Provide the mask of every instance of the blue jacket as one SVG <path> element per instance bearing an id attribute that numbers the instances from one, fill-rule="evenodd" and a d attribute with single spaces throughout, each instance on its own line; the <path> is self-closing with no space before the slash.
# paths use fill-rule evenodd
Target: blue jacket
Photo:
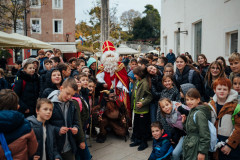
<path id="1" fill-rule="evenodd" d="M 155 160 L 164 156 L 165 156 L 165 155 L 168 151 L 171 146 L 171 143 L 170 143 L 168 134 L 167 134 L 164 132 L 160 138 L 156 140 L 155 138 L 153 141 L 153 149 L 151 154 L 149 158 L 149 160 Z"/>
<path id="2" fill-rule="evenodd" d="M 166 57 L 168 59 L 168 63 L 170 63 L 174 64 L 174 63 L 176 59 L 175 54 L 173 52 L 172 54 L 168 53 Z"/>

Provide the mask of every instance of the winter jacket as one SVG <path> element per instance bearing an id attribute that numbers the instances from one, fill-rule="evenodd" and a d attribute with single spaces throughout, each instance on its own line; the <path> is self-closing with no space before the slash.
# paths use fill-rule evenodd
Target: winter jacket
<path id="1" fill-rule="evenodd" d="M 205 102 L 209 102 L 210 100 L 214 95 L 215 94 L 214 91 L 211 86 L 213 84 L 208 84 L 207 80 L 206 82 L 205 80 L 205 87 L 204 85 L 205 89 L 205 93 L 204 96 Z"/>
<path id="2" fill-rule="evenodd" d="M 235 90 L 231 89 L 230 93 L 225 103 L 217 115 L 215 113 L 217 113 L 216 103 L 217 101 L 217 97 L 218 96 L 214 95 L 213 100 L 209 103 L 215 110 L 215 112 L 213 111 L 211 111 L 211 120 L 214 124 L 217 130 L 218 138 L 223 141 L 226 141 L 228 146 L 229 146 L 233 149 L 235 149 L 240 143 L 240 113 L 234 116 L 235 124 L 236 125 L 233 125 L 232 120 L 232 115 L 238 103 L 237 98 L 238 98 L 238 94 Z"/>
<path id="3" fill-rule="evenodd" d="M 154 75 L 156 76 L 152 76 L 151 79 L 151 92 L 153 97 L 153 101 L 158 102 L 158 101 L 161 97 L 160 98 L 161 94 L 161 93 L 164 88 L 162 84 L 162 75 Z"/>
<path id="4" fill-rule="evenodd" d="M 59 90 L 55 90 L 48 96 L 48 100 L 49 98 L 54 104 L 54 106 L 52 116 L 49 121 L 49 123 L 53 125 L 55 128 L 57 135 L 56 140 L 57 138 L 57 144 L 58 152 L 63 153 L 61 152 L 66 152 L 72 149 L 73 153 L 75 153 L 77 148 L 76 147 L 76 143 L 74 137 L 75 137 L 70 130 L 65 134 L 61 135 L 59 135 L 60 128 L 64 126 L 71 128 L 75 127 L 79 129 L 79 121 L 76 110 L 76 107 L 74 106 L 72 101 L 63 102 L 59 101 L 58 96 L 60 92 Z"/>
<path id="5" fill-rule="evenodd" d="M 168 53 L 166 57 L 168 59 L 168 63 L 170 63 L 174 64 L 174 63 L 176 60 L 175 54 L 173 53 Z"/>
<path id="6" fill-rule="evenodd" d="M 170 99 L 171 101 L 175 101 L 180 102 L 181 98 L 180 93 L 176 87 L 177 86 L 173 86 L 173 88 L 169 89 L 165 88 L 161 93 L 160 96 L 161 94 L 160 98 L 161 98 L 165 97 Z"/>
<path id="7" fill-rule="evenodd" d="M 37 150 L 38 145 L 35 134 L 34 133 L 29 122 L 25 119 L 23 114 L 17 111 L 9 110 L 3 110 L 1 111 L 0 112 L 0 131 L 5 134 L 4 135 L 9 148 L 12 153 L 12 156 L 14 160 L 28 160 L 28 158 L 32 156 Z M 5 160 L 5 157 L 4 152 L 0 143 L 0 160 Z"/>
<path id="8" fill-rule="evenodd" d="M 192 69 L 188 66 L 185 66 L 185 67 L 182 73 L 177 69 L 176 68 L 176 72 L 174 76 L 174 80 L 176 83 L 177 88 L 180 90 L 180 86 L 181 84 L 190 83 L 189 80 L 189 76 L 188 78 L 189 72 Z M 202 92 L 204 91 L 203 87 L 203 82 L 201 82 L 200 74 L 195 71 L 193 72 L 192 83 L 200 93 L 203 97 L 204 93 Z"/>
<path id="9" fill-rule="evenodd" d="M 149 88 L 149 84 L 146 78 L 141 79 L 143 80 L 137 81 L 135 83 L 133 89 L 131 102 L 131 106 L 134 110 L 134 113 L 137 114 L 145 114 L 149 112 L 149 105 L 152 99 L 152 95 Z M 142 102 L 142 106 L 141 108 L 137 108 L 136 105 L 137 102 Z"/>
<path id="10" fill-rule="evenodd" d="M 53 71 L 58 70 L 54 68 L 48 71 L 47 72 L 45 76 L 45 80 L 44 84 L 40 84 L 42 85 L 42 93 L 40 95 L 41 98 L 47 98 L 50 93 L 55 90 L 58 90 L 57 86 L 54 84 L 52 82 L 51 78 Z M 61 81 L 60 85 L 61 85 L 63 81 Z"/>
<path id="11" fill-rule="evenodd" d="M 184 125 L 186 130 L 187 135 L 185 136 L 183 144 L 183 159 L 186 160 L 193 160 L 197 159 L 198 153 L 206 154 L 205 155 L 205 159 L 208 159 L 208 152 L 210 144 L 210 134 L 208 126 L 208 119 L 209 121 L 211 116 L 210 109 L 206 106 L 198 106 L 196 107 L 191 109 L 187 118 Z M 195 116 L 196 118 L 196 123 L 193 118 L 195 112 L 197 112 Z"/>
<path id="12" fill-rule="evenodd" d="M 6 79 L 2 78 L 0 78 L 0 90 L 3 89 L 8 89 L 8 81 L 7 83 Z"/>
<path id="13" fill-rule="evenodd" d="M 15 82 L 14 91 L 15 91 L 19 98 L 19 102 L 20 106 L 19 111 L 23 113 L 26 113 L 24 112 L 28 109 L 31 111 L 27 114 L 25 114 L 25 116 L 30 115 L 35 115 L 36 105 L 37 100 L 39 96 L 39 79 L 37 74 L 35 72 L 33 76 L 32 76 L 23 71 L 20 71 L 17 82 L 16 80 Z M 26 83 L 25 84 L 25 88 L 23 85 L 23 79 Z"/>
<path id="14" fill-rule="evenodd" d="M 53 160 L 58 159 L 56 158 L 62 159 L 60 155 L 57 150 L 56 142 L 56 138 L 55 134 L 54 127 L 46 122 L 45 124 L 46 130 L 46 139 L 45 148 L 46 156 L 48 160 Z M 39 160 L 42 160 L 43 152 L 43 124 L 37 120 L 35 116 L 31 116 L 26 119 L 30 122 L 32 129 L 33 129 L 37 139 L 38 143 L 38 147 L 37 152 L 33 155 L 37 155 L 41 157 L 40 158 Z"/>
<path id="15" fill-rule="evenodd" d="M 46 76 L 47 70 L 44 70 L 41 74 L 39 78 L 40 90 L 39 94 L 41 98 L 41 96 L 45 88 L 46 78 Z"/>
<path id="16" fill-rule="evenodd" d="M 182 118 L 181 116 L 182 112 L 181 114 L 178 110 L 176 112 L 176 103 L 179 103 L 175 101 L 172 101 L 172 110 L 170 114 L 168 115 L 169 114 L 164 115 L 166 116 L 166 120 L 169 125 L 173 127 L 175 127 L 181 130 L 183 130 Z M 189 111 L 189 108 L 187 106 L 183 105 L 182 105 L 177 108 L 183 108 L 185 110 Z"/>
<path id="17" fill-rule="evenodd" d="M 210 64 L 208 63 L 204 66 L 200 66 L 200 65 L 196 67 L 198 68 L 200 72 L 204 79 L 208 70 L 208 68 Z"/>
<path id="18" fill-rule="evenodd" d="M 168 134 L 164 132 L 160 138 L 156 140 L 157 139 L 153 139 L 153 149 L 150 156 L 148 160 L 157 160 L 158 158 L 162 158 L 168 151 L 171 146 L 171 143 L 170 143 Z"/>

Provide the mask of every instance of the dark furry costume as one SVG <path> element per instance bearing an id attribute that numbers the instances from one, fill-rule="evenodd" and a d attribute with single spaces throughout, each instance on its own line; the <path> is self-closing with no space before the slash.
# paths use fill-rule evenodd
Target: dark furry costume
<path id="1" fill-rule="evenodd" d="M 95 140 L 99 143 L 104 143 L 104 142 L 106 139 L 107 132 L 106 128 L 111 128 L 114 132 L 115 134 L 119 136 L 124 137 L 127 135 L 128 131 L 128 123 L 129 119 L 126 108 L 124 104 L 124 103 L 117 99 L 116 101 L 116 97 L 117 96 L 113 93 L 108 94 L 110 95 L 106 95 L 109 97 L 105 97 L 106 102 L 105 103 L 98 113 L 99 117 L 98 119 L 99 121 L 100 132 L 97 137 L 97 140 Z M 115 98 L 109 98 L 111 97 L 115 97 Z"/>

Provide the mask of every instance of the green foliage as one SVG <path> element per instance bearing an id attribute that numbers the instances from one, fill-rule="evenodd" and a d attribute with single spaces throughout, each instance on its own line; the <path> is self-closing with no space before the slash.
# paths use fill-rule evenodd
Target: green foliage
<path id="1" fill-rule="evenodd" d="M 153 43 L 160 42 L 160 22 L 161 20 L 160 15 L 157 9 L 156 9 L 151 5 L 146 5 L 143 13 L 146 14 L 143 18 L 136 18 L 134 22 L 133 31 L 133 40 L 140 40 L 145 41 L 150 40 L 148 41 L 153 41 Z"/>
<path id="2" fill-rule="evenodd" d="M 4 56 L 6 59 L 12 58 L 12 56 L 9 52 L 9 50 L 6 50 L 0 49 L 0 57 Z"/>

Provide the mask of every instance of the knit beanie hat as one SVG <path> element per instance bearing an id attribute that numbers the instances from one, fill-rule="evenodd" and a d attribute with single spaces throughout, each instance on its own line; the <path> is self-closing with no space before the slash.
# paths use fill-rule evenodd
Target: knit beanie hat
<path id="1" fill-rule="evenodd" d="M 134 76 L 133 70 L 132 72 L 131 70 L 128 74 L 128 78 L 129 77 L 135 81 L 136 79 Z"/>
<path id="2" fill-rule="evenodd" d="M 194 85 L 190 83 L 186 83 L 181 85 L 180 86 L 180 87 L 184 95 L 185 96 L 189 89 L 194 88 L 196 88 L 195 85 Z"/>
<path id="3" fill-rule="evenodd" d="M 97 60 L 92 57 L 91 56 L 87 62 L 87 67 L 89 67 L 95 62 L 97 62 L 95 61 Z"/>

